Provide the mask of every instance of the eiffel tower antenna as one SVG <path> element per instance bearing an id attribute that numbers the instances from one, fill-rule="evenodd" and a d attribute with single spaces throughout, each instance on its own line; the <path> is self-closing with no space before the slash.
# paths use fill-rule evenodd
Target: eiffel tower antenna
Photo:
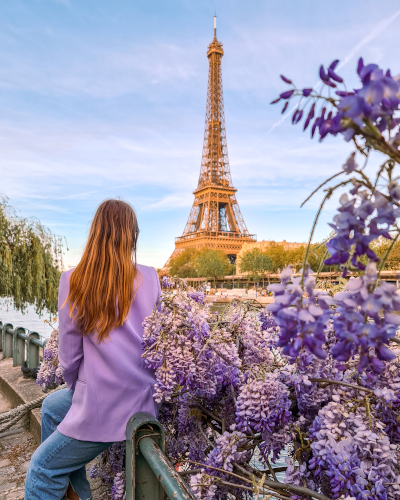
<path id="1" fill-rule="evenodd" d="M 209 60 L 209 66 L 205 126 L 200 174 L 197 189 L 193 192 L 195 199 L 187 222 L 182 235 L 175 240 L 175 250 L 164 267 L 168 266 L 168 261 L 186 248 L 199 248 L 206 247 L 221 250 L 234 262 L 243 244 L 256 241 L 256 236 L 249 233 L 240 211 L 236 196 L 236 190 L 233 186 L 231 177 L 228 154 L 225 124 L 221 61 L 224 53 L 222 43 L 217 40 L 216 33 L 216 13 L 214 19 L 214 39 L 208 47 L 207 56 Z"/>

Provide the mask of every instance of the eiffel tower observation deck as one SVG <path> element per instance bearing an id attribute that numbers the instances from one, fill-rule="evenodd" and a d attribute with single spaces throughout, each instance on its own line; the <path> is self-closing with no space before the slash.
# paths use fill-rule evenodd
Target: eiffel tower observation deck
<path id="1" fill-rule="evenodd" d="M 230 170 L 227 145 L 225 122 L 222 77 L 221 60 L 224 53 L 222 43 L 217 40 L 216 17 L 214 17 L 214 39 L 208 47 L 207 56 L 209 61 L 208 85 L 204 139 L 200 174 L 197 188 L 194 192 L 195 198 L 189 217 L 182 235 L 175 240 L 175 249 L 171 258 L 187 248 L 200 248 L 205 247 L 221 250 L 226 253 L 233 263 L 243 244 L 256 241 L 256 236 L 249 233 L 241 213 L 236 197 L 237 189 L 233 187 Z"/>

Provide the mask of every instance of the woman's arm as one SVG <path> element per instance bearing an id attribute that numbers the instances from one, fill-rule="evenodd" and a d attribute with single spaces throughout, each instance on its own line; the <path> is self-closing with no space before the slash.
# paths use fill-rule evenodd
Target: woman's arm
<path id="1" fill-rule="evenodd" d="M 69 287 L 69 277 L 70 273 L 63 273 L 60 280 L 58 301 L 59 319 L 59 361 L 63 377 L 67 385 L 68 390 L 73 390 L 78 376 L 79 367 L 83 357 L 83 336 L 81 332 L 72 321 L 70 315 L 69 302 L 62 307 L 68 295 Z"/>

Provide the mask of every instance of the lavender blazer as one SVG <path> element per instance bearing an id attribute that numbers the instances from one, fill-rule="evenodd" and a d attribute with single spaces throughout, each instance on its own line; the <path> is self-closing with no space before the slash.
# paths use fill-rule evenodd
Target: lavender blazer
<path id="1" fill-rule="evenodd" d="M 81 332 L 71 320 L 68 303 L 61 308 L 68 295 L 69 281 L 72 270 L 62 274 L 59 287 L 59 360 L 63 376 L 69 390 L 74 390 L 72 405 L 65 418 L 58 427 L 59 432 L 66 436 L 84 441 L 103 442 L 112 442 L 125 440 L 125 431 L 128 420 L 135 412 L 145 411 L 157 416 L 158 408 L 153 399 L 154 371 L 145 368 L 142 353 L 143 320 L 152 312 L 153 307 L 161 292 L 157 272 L 152 268 L 138 264 L 137 280 L 141 284 L 136 293 L 135 299 L 125 323 L 110 334 L 110 338 L 98 344 L 94 336 L 82 336 Z"/>

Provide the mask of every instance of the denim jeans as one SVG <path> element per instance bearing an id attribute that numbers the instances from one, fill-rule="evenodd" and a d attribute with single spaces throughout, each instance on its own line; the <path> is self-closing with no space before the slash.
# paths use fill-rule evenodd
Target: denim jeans
<path id="1" fill-rule="evenodd" d="M 91 495 L 89 483 L 87 479 L 85 465 L 114 443 L 81 441 L 65 436 L 57 431 L 57 427 L 66 415 L 72 403 L 73 391 L 68 392 L 66 388 L 49 395 L 43 402 L 41 414 L 41 437 L 42 443 L 33 455 L 27 473 L 25 485 L 25 500 L 61 500 L 66 492 L 69 482 L 81 500 L 91 500 Z"/>

